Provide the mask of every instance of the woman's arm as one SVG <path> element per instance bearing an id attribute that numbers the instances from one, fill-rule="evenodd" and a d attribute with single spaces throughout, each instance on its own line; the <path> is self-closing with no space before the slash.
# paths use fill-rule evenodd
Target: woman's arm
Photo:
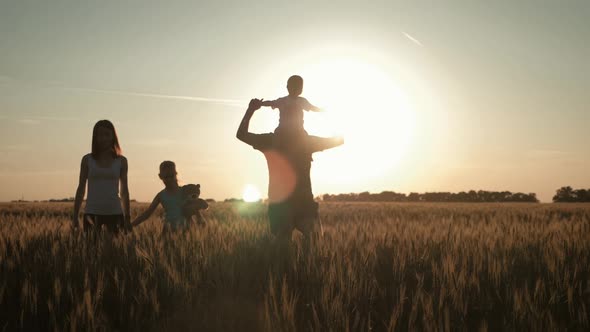
<path id="1" fill-rule="evenodd" d="M 157 207 L 160 203 L 160 197 L 159 192 L 155 197 L 150 205 L 146 211 L 145 211 L 139 216 L 131 223 L 132 226 L 136 226 L 140 224 L 149 218 L 153 213 Z"/>
<path id="2" fill-rule="evenodd" d="M 122 161 L 120 179 L 120 183 L 121 199 L 124 211 L 125 227 L 128 227 L 130 224 L 130 201 L 128 185 L 128 162 L 125 157 L 121 157 Z"/>
<path id="3" fill-rule="evenodd" d="M 79 225 L 79 212 L 83 199 L 85 195 L 86 184 L 88 176 L 88 154 L 82 158 L 80 168 L 79 179 L 79 183 L 76 192 L 74 204 L 74 209 L 72 219 L 72 224 L 73 228 L 77 228 Z"/>

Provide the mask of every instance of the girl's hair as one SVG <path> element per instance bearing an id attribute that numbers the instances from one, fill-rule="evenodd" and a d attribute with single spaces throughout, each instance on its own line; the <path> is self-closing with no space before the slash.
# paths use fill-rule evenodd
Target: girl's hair
<path id="1" fill-rule="evenodd" d="M 111 148 L 110 147 L 112 154 L 114 158 L 121 156 L 122 152 L 114 125 L 108 120 L 100 120 L 94 125 L 92 139 L 92 149 L 91 153 L 94 158 L 98 158 L 99 152 L 98 142 L 96 140 L 97 133 L 99 128 L 105 128 L 111 130 L 113 134 L 113 142 Z"/>
<path id="2" fill-rule="evenodd" d="M 171 169 L 175 171 L 176 173 L 176 166 L 174 162 L 166 160 L 166 161 L 161 162 L 159 169 L 161 174 L 163 170 L 167 169 Z"/>

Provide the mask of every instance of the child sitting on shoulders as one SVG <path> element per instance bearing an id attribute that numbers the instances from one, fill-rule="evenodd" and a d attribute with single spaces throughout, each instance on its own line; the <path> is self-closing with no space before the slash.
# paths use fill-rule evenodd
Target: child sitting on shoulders
<path id="1" fill-rule="evenodd" d="M 272 101 L 262 101 L 262 106 L 271 106 L 273 109 L 278 108 L 280 113 L 279 124 L 275 130 L 275 134 L 288 134 L 307 133 L 304 129 L 303 110 L 309 111 L 320 112 L 321 109 L 313 105 L 305 98 L 300 96 L 303 88 L 303 80 L 301 76 L 293 75 L 288 79 L 287 88 L 289 95 Z"/>

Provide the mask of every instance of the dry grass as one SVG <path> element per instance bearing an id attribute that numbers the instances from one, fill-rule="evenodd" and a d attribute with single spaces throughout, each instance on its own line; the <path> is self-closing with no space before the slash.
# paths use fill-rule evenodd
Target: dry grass
<path id="1" fill-rule="evenodd" d="M 287 248 L 275 243 L 269 234 L 264 206 L 242 206 L 219 203 L 213 205 L 208 214 L 209 226 L 182 233 L 160 234 L 160 221 L 155 217 L 128 235 L 114 238 L 106 234 L 93 238 L 69 230 L 70 205 L 50 204 L 0 204 L 0 331 L 25 330 L 79 331 L 84 330 L 180 330 L 223 331 L 234 330 L 299 331 L 490 330 L 533 330 L 590 329 L 590 205 L 494 204 L 413 204 L 333 203 L 320 205 L 326 236 L 309 251 L 302 250 L 299 241 Z M 133 206 L 135 216 L 141 206 Z"/>

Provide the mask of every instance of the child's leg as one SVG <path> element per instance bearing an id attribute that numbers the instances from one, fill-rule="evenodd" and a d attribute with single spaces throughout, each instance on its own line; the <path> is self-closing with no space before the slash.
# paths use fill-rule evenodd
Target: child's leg
<path id="1" fill-rule="evenodd" d="M 279 125 L 279 126 L 275 128 L 274 133 L 275 135 L 286 136 L 290 137 L 297 136 L 305 135 L 306 136 L 308 135 L 307 131 L 302 127 L 288 127 L 284 125 Z"/>
<path id="2" fill-rule="evenodd" d="M 273 137 L 273 146 L 280 149 L 285 147 L 289 145 L 291 140 L 291 131 L 290 129 L 285 127 L 286 126 L 279 126 L 275 129 Z"/>

